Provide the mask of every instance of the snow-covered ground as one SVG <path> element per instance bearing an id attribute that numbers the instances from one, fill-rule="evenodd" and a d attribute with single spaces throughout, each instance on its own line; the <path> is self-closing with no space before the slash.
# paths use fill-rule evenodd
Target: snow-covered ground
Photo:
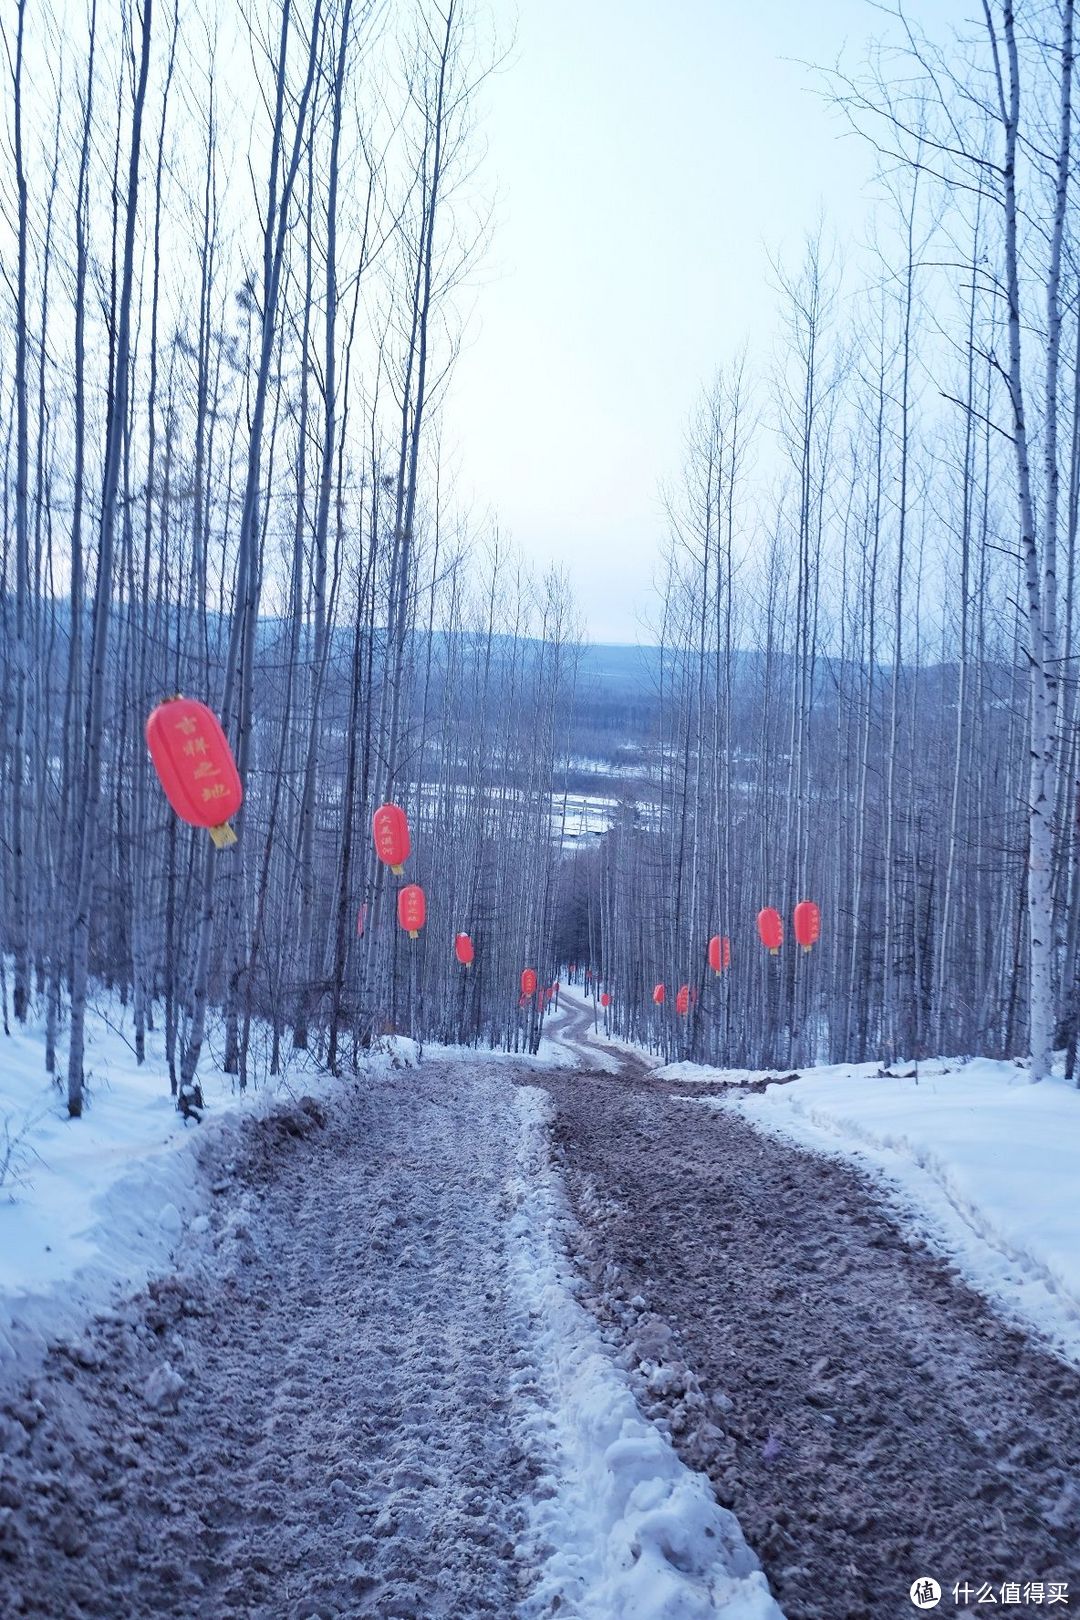
<path id="1" fill-rule="evenodd" d="M 1010 1318 L 1033 1328 L 1073 1361 L 1080 1362 L 1080 1093 L 1059 1076 L 1033 1086 L 1013 1063 L 976 1059 L 954 1065 L 944 1061 L 919 1065 L 918 1078 L 881 1077 L 875 1065 L 822 1068 L 806 1072 L 795 1082 L 768 1085 L 762 1093 L 701 1099 L 709 1105 L 734 1107 L 747 1120 L 817 1150 L 850 1156 L 882 1178 L 921 1237 L 953 1261 L 968 1280 Z"/>
<path id="2" fill-rule="evenodd" d="M 22 1377 L 44 1353 L 48 1339 L 72 1331 L 120 1285 L 135 1287 L 166 1265 L 189 1222 L 199 1215 L 193 1147 L 228 1114 L 265 1110 L 282 1093 L 289 1095 L 301 1075 L 297 1065 L 271 1090 L 239 1094 L 208 1051 L 199 1071 L 208 1112 L 202 1126 L 183 1121 L 170 1097 L 162 1034 L 148 1035 L 146 1061 L 139 1067 L 132 1047 L 130 1018 L 116 1000 L 102 998 L 87 1017 L 86 1104 L 82 1119 L 69 1119 L 63 1090 L 49 1079 L 44 1067 L 44 1029 L 40 1018 L 0 1041 L 0 1143 L 6 1142 L 7 1169 L 0 1187 L 0 1387 Z M 304 1073 L 303 1090 L 319 1083 Z"/>
<path id="3" fill-rule="evenodd" d="M 209 1041 L 199 1073 L 208 1112 L 201 1126 L 183 1121 L 170 1097 L 162 1034 L 148 1034 L 146 1061 L 139 1067 L 133 1049 L 130 1011 L 114 999 L 100 996 L 87 1021 L 87 1101 L 81 1120 L 68 1118 L 62 1086 L 52 1083 L 44 1070 L 44 1028 L 41 1016 L 0 1043 L 0 1167 L 7 1166 L 0 1183 L 0 1385 L 19 1375 L 44 1352 L 47 1339 L 71 1328 L 106 1299 L 115 1284 L 134 1286 L 165 1265 L 189 1222 L 199 1216 L 191 1149 L 231 1113 L 261 1111 L 285 1097 L 326 1086 L 327 1080 L 302 1056 L 289 1051 L 286 1071 L 270 1086 L 241 1095 L 214 1059 L 214 1040 Z M 565 1011 L 548 1013 L 538 1053 L 514 1055 L 517 1066 L 533 1070 L 581 1066 L 581 1054 L 560 1038 Z M 506 1063 L 505 1052 L 427 1044 L 423 1061 L 486 1064 Z M 416 1043 L 398 1036 L 367 1066 L 408 1066 L 417 1061 Z"/>
<path id="4" fill-rule="evenodd" d="M 1017 1064 L 978 1058 L 897 1064 L 889 1075 L 876 1064 L 821 1066 L 767 1085 L 768 1071 L 715 1069 L 683 1061 L 652 1069 L 654 1080 L 730 1086 L 730 1093 L 689 1100 L 698 1105 L 733 1109 L 749 1122 L 804 1147 L 849 1158 L 875 1175 L 902 1211 L 908 1227 L 944 1257 L 1007 1318 L 1037 1332 L 1072 1361 L 1080 1363 L 1080 1093 L 1059 1074 L 1035 1086 Z M 739 1089 L 752 1084 L 765 1087 L 755 1093 Z"/>
<path id="5" fill-rule="evenodd" d="M 541 1037 L 536 1053 L 508 1053 L 500 1048 L 459 1046 L 427 1041 L 421 1049 L 408 1037 L 397 1036 L 387 1039 L 386 1046 L 400 1065 L 411 1066 L 418 1061 L 476 1064 L 505 1063 L 509 1060 L 522 1067 L 534 1070 L 580 1068 L 586 1061 L 579 1047 L 566 1040 L 566 1019 L 577 1007 L 562 992 L 557 1006 L 553 1003 L 544 1014 Z"/>
<path id="6" fill-rule="evenodd" d="M 599 1005 L 598 1000 L 587 994 L 582 988 L 575 986 L 572 990 L 562 989 L 560 996 L 563 1017 L 570 1016 L 573 1022 L 573 1039 L 575 1043 L 584 1042 L 589 1055 L 589 1067 L 610 1073 L 617 1073 L 620 1067 L 618 1059 L 614 1054 L 620 1052 L 633 1056 L 639 1064 L 656 1069 L 662 1060 L 643 1049 L 606 1033 L 604 1010 Z M 553 1032 L 556 1040 L 565 1040 L 567 1032 L 560 1026 Z"/>
<path id="7" fill-rule="evenodd" d="M 275 1090 L 237 1096 L 228 1077 L 207 1063 L 199 1071 L 209 1109 L 203 1125 L 186 1125 L 172 1105 L 159 1037 L 151 1037 L 146 1064 L 137 1067 L 119 1006 L 105 1001 L 88 1020 L 88 1103 L 82 1120 L 69 1121 L 61 1092 L 43 1072 L 43 1030 L 35 1024 L 0 1045 L 0 1119 L 7 1119 L 16 1146 L 0 1206 L 0 1390 L 12 1391 L 43 1362 L 50 1343 L 61 1339 L 104 1396 L 115 1353 L 123 1403 L 156 1385 L 140 1361 L 137 1375 L 108 1336 L 134 1318 L 124 1301 L 148 1278 L 177 1272 L 177 1287 L 207 1287 L 210 1306 L 234 1227 L 249 1245 L 240 1271 L 268 1290 L 288 1276 L 317 1274 L 317 1231 L 291 1233 L 289 1184 L 320 1233 L 350 1230 L 367 1258 L 359 1267 L 333 1249 L 363 1306 L 344 1308 L 341 1279 L 328 1307 L 346 1340 L 371 1315 L 381 1354 L 396 1331 L 372 1304 L 407 1264 L 419 1290 L 401 1363 L 433 1387 L 448 1373 L 442 1360 L 425 1372 L 416 1334 L 421 1317 L 433 1346 L 461 1345 L 463 1375 L 496 1326 L 502 1343 L 494 1361 L 510 1369 L 508 1421 L 531 1465 L 515 1559 L 526 1596 L 520 1620 L 555 1613 L 582 1620 L 783 1620 L 733 1514 L 718 1505 L 707 1479 L 682 1463 L 662 1430 L 642 1415 L 629 1380 L 581 1303 L 573 1259 L 575 1228 L 549 1149 L 550 1100 L 538 1087 L 510 1084 L 543 1069 L 596 1066 L 573 1042 L 565 1026 L 582 1022 L 573 1006 L 554 1011 L 535 1057 L 427 1047 L 419 1068 L 410 1042 L 374 1062 L 359 1089 L 296 1071 Z M 366 1128 L 339 1131 L 332 1170 L 289 1160 L 265 1168 L 281 1209 L 244 1190 L 233 1178 L 244 1132 L 294 1095 L 320 1087 L 327 1110 L 364 1112 Z M 215 1347 L 235 1333 L 241 1360 L 251 1351 L 231 1292 L 206 1311 Z M 193 1377 L 199 1353 L 176 1340 L 184 1373 L 163 1368 L 181 1393 Z M 329 1326 L 311 1322 L 306 1361 L 333 1338 Z M 41 1392 L 65 1385 L 64 1361 L 34 1385 Z M 336 1368 L 364 1345 L 342 1340 L 333 1359 Z M 295 1313 L 294 1283 L 286 1283 L 281 1311 Z M 414 1476 L 390 1451 L 385 1471 Z M 189 1448 L 199 1451 L 198 1422 L 185 1425 Z M 382 1174 L 406 1180 L 389 1197 Z M 319 1388 L 328 1372 L 312 1364 L 310 1377 Z M 462 1274 L 465 1241 L 476 1252 Z M 93 1579 L 110 1580 L 108 1557 Z M 388 1232 L 395 1251 L 382 1266 Z M 432 1510 L 457 1512 L 456 1498 Z M 419 1398 L 402 1384 L 402 1403 Z"/>

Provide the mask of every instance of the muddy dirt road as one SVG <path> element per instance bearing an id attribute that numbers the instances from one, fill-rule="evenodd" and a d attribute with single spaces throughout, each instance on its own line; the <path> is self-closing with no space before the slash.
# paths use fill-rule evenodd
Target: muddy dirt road
<path id="1" fill-rule="evenodd" d="M 494 1086 L 469 1086 L 433 1068 L 403 1080 L 388 1104 L 386 1087 L 361 1089 L 326 1118 L 300 1109 L 247 1125 L 231 1163 L 211 1164 L 210 1263 L 156 1285 L 47 1366 L 28 1398 L 0 1417 L 0 1615 L 109 1620 L 171 1615 L 188 1620 L 324 1620 L 344 1616 L 382 1620 L 507 1620 L 519 1595 L 513 1548 L 529 1466 L 508 1416 L 508 1369 L 517 1348 L 508 1326 L 504 1282 L 506 1137 L 515 1124 Z"/>
<path id="2" fill-rule="evenodd" d="M 708 1472 L 721 1502 L 734 1509 L 789 1620 L 878 1620 L 917 1613 L 907 1594 L 915 1577 L 931 1575 L 946 1589 L 940 1612 L 955 1613 L 953 1582 L 971 1583 L 970 1608 L 984 1583 L 1068 1581 L 1072 1607 L 1080 1603 L 1080 1376 L 1006 1326 L 942 1263 L 909 1243 L 858 1172 L 776 1143 L 725 1112 L 682 1099 L 623 1057 L 620 1073 L 548 1076 L 570 1197 L 588 1236 L 585 1257 L 593 1307 L 608 1323 L 628 1365 L 638 1364 L 639 1398 L 654 1415 L 668 1420 L 685 1459 Z M 998 1590 L 993 1613 L 1032 1611 L 1002 1604 Z M 567 1033 L 581 1035 L 585 1021 L 576 1014 Z"/>

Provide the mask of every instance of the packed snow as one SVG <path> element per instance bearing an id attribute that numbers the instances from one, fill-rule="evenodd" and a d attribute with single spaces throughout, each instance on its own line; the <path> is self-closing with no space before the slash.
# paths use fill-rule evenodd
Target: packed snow
<path id="1" fill-rule="evenodd" d="M 604 1011 L 595 998 L 586 995 L 583 989 L 574 986 L 573 990 L 562 989 L 561 996 L 564 1016 L 573 1014 L 572 1035 L 573 1042 L 586 1042 L 584 1049 L 573 1046 L 571 1050 L 588 1050 L 588 1067 L 612 1074 L 618 1073 L 621 1067 L 616 1053 L 632 1055 L 639 1064 L 655 1069 L 661 1060 L 638 1046 L 606 1033 Z M 561 1026 L 554 1031 L 556 1040 L 567 1040 L 570 1032 Z"/>
<path id="2" fill-rule="evenodd" d="M 594 1055 L 573 1045 L 566 1024 L 582 1022 L 577 1008 L 565 1004 L 550 1015 L 539 1053 L 530 1056 L 427 1046 L 422 1054 L 402 1040 L 373 1064 L 367 1085 L 385 1085 L 392 1073 L 423 1063 L 415 1090 L 401 1073 L 379 1106 L 396 1096 L 403 1105 L 402 1131 L 417 1109 L 434 1117 L 410 1138 L 411 1174 L 438 1186 L 421 1161 L 442 1140 L 437 1119 L 447 1105 L 489 1121 L 490 1147 L 503 1143 L 504 1195 L 488 1214 L 489 1262 L 472 1267 L 477 1286 L 503 1262 L 507 1267 L 512 1420 L 537 1477 L 523 1503 L 526 1524 L 515 1556 L 530 1577 L 521 1620 L 555 1612 L 581 1620 L 783 1620 L 733 1514 L 718 1505 L 707 1479 L 682 1463 L 665 1435 L 641 1413 L 627 1376 L 577 1297 L 581 1285 L 569 1253 L 575 1226 L 549 1151 L 550 1101 L 535 1087 L 502 1084 L 546 1068 L 596 1067 Z M 0 1383 L 11 1391 L 43 1360 L 50 1342 L 65 1341 L 78 1365 L 104 1366 L 86 1331 L 92 1316 L 107 1323 L 117 1315 L 110 1305 L 155 1275 L 169 1274 L 182 1250 L 189 1266 L 210 1239 L 224 1208 L 202 1209 L 207 1182 L 199 1167 L 229 1160 L 243 1115 L 269 1116 L 282 1100 L 276 1091 L 236 1096 L 230 1079 L 208 1062 L 199 1072 L 208 1106 L 202 1125 L 187 1125 L 172 1105 L 160 1037 L 151 1034 L 146 1064 L 137 1066 L 120 1006 L 105 1000 L 88 1019 L 88 1103 L 82 1120 L 69 1120 L 61 1089 L 43 1072 L 44 1030 L 36 1023 L 5 1041 L 0 1106 L 15 1145 L 0 1210 Z M 167 1357 L 140 1385 L 143 1401 L 156 1411 L 174 1412 L 187 1379 Z M 247 1229 L 253 1219 L 246 1194 L 221 1230 Z M 475 1290 L 459 1281 L 451 1286 L 464 1318 Z M 460 1121 L 466 1135 L 484 1134 L 478 1122 Z"/>

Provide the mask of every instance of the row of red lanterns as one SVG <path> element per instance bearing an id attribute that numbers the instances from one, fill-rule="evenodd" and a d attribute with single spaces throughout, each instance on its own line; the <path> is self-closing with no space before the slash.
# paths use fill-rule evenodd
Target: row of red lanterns
<path id="1" fill-rule="evenodd" d="M 388 803 L 379 807 L 373 815 L 373 838 L 377 857 L 397 875 L 403 875 L 405 864 L 411 852 L 411 839 L 407 816 L 400 806 Z M 409 884 L 400 890 L 398 896 L 398 918 L 400 926 L 409 933 L 409 938 L 416 938 L 426 922 L 426 900 L 423 889 L 418 884 Z M 473 964 L 475 957 L 474 943 L 468 933 L 460 932 L 454 938 L 454 951 L 457 961 L 466 969 Z M 538 980 L 535 969 L 525 968 L 520 976 L 522 1004 L 536 993 Z M 548 1004 L 558 990 L 557 983 L 541 991 L 543 1005 Z"/>
<path id="2" fill-rule="evenodd" d="M 820 909 L 816 902 L 803 900 L 796 905 L 793 912 L 793 922 L 796 941 L 805 951 L 809 951 L 820 937 Z M 762 943 L 772 954 L 776 954 L 782 946 L 784 934 L 783 921 L 779 912 L 775 908 L 767 907 L 759 911 L 757 919 L 758 932 Z"/>
<path id="3" fill-rule="evenodd" d="M 206 705 L 178 694 L 157 705 L 148 718 L 145 730 L 147 744 L 160 781 L 171 807 L 188 824 L 206 828 L 219 849 L 237 842 L 230 822 L 242 806 L 243 790 L 231 749 L 218 719 Z M 377 857 L 400 877 L 412 848 L 407 816 L 401 807 L 390 803 L 378 807 L 373 816 L 373 836 Z M 420 884 L 407 884 L 398 892 L 397 911 L 399 926 L 415 940 L 426 923 L 426 896 Z M 820 936 L 820 912 L 816 902 L 803 900 L 794 907 L 793 920 L 796 941 L 808 952 Z M 758 913 L 757 925 L 762 944 L 775 955 L 783 944 L 783 921 L 777 909 L 767 906 Z M 716 975 L 730 966 L 731 948 L 728 937 L 715 935 L 708 941 L 708 963 Z M 458 933 L 453 944 L 458 962 L 467 968 L 474 960 L 474 946 L 468 933 Z M 521 978 L 522 998 L 532 997 L 537 988 L 536 970 L 524 969 Z M 692 989 L 684 984 L 676 995 L 676 1011 L 685 1014 L 694 999 Z M 660 983 L 654 988 L 653 1001 L 662 1006 L 667 992 Z M 599 1002 L 609 1008 L 611 995 L 604 991 Z"/>
<path id="4" fill-rule="evenodd" d="M 800 901 L 794 909 L 793 919 L 796 941 L 808 952 L 820 937 L 820 910 L 816 902 Z M 777 953 L 783 943 L 783 921 L 776 908 L 765 908 L 758 913 L 757 926 L 762 943 L 773 954 Z M 713 935 L 708 942 L 707 956 L 709 966 L 717 976 L 729 968 L 731 960 L 731 945 L 729 937 Z M 675 1004 L 677 1015 L 685 1016 L 696 1002 L 697 992 L 693 986 L 684 983 L 677 992 Z M 663 1007 L 667 997 L 666 985 L 660 982 L 655 985 L 652 994 L 653 1004 Z M 600 998 L 601 1005 L 606 1007 L 611 1003 L 607 993 Z"/>

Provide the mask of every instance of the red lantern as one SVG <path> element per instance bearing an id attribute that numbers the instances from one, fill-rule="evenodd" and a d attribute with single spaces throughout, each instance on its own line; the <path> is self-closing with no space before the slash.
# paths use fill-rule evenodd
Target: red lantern
<path id="1" fill-rule="evenodd" d="M 652 995 L 653 1003 L 659 1006 L 664 1004 L 666 997 L 666 986 L 662 983 L 658 983 L 654 988 Z"/>
<path id="2" fill-rule="evenodd" d="M 816 902 L 810 901 L 800 901 L 794 909 L 793 920 L 796 939 L 805 951 L 809 951 L 820 937 L 820 910 Z"/>
<path id="3" fill-rule="evenodd" d="M 533 969 L 527 968 L 522 971 L 520 981 L 522 997 L 529 998 L 535 993 L 537 986 L 537 972 Z"/>
<path id="4" fill-rule="evenodd" d="M 779 913 L 775 908 L 767 907 L 758 912 L 757 927 L 762 944 L 774 955 L 779 951 L 783 940 L 783 924 Z"/>
<path id="5" fill-rule="evenodd" d="M 690 989 L 689 985 L 685 984 L 679 988 L 676 998 L 676 1011 L 679 1016 L 687 1016 L 690 1004 Z"/>
<path id="6" fill-rule="evenodd" d="M 708 963 L 713 972 L 718 975 L 728 968 L 730 964 L 730 940 L 723 936 L 714 936 L 709 940 L 708 951 Z"/>
<path id="7" fill-rule="evenodd" d="M 411 884 L 400 889 L 398 896 L 398 918 L 400 926 L 408 932 L 410 938 L 415 939 L 424 926 L 426 918 L 426 901 L 424 891 L 419 885 Z"/>
<path id="8" fill-rule="evenodd" d="M 236 835 L 228 823 L 243 804 L 243 790 L 228 741 L 216 716 L 204 704 L 178 695 L 157 705 L 147 719 L 145 730 L 146 741 L 162 787 L 174 811 L 188 824 L 208 829 L 215 846 L 220 849 L 236 843 Z"/>
<path id="9" fill-rule="evenodd" d="M 605 1009 L 611 1006 L 611 997 L 609 993 L 605 991 L 600 995 L 600 1005 Z"/>
<path id="10" fill-rule="evenodd" d="M 466 933 L 458 933 L 455 938 L 454 950 L 458 962 L 465 967 L 470 966 L 474 959 L 474 948 L 470 936 Z"/>
<path id="11" fill-rule="evenodd" d="M 401 875 L 412 848 L 408 823 L 405 813 L 398 805 L 385 804 L 376 810 L 373 819 L 373 835 L 377 856 L 382 863 L 390 866 L 394 874 Z"/>

